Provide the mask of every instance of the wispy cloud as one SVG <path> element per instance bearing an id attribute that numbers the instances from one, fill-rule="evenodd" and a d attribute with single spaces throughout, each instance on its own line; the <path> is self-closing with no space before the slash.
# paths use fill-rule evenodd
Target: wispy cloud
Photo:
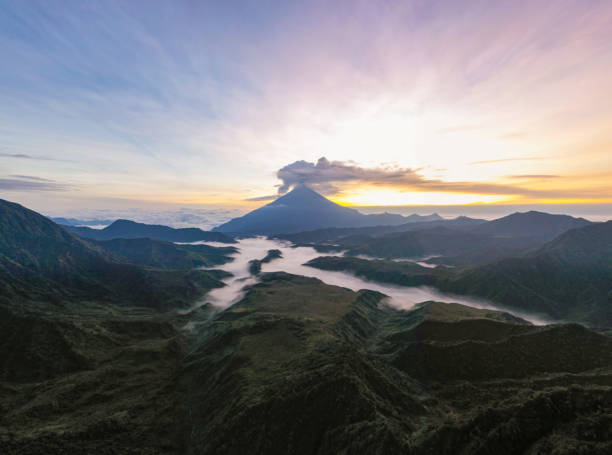
<path id="1" fill-rule="evenodd" d="M 437 132 L 438 133 L 442 134 L 457 133 L 482 129 L 484 127 L 481 125 L 458 125 L 460 126 L 449 127 L 438 129 Z"/>
<path id="2" fill-rule="evenodd" d="M 9 191 L 31 192 L 32 191 L 66 191 L 71 189 L 70 185 L 63 184 L 55 181 L 33 176 L 26 176 L 14 175 L 9 178 L 0 178 L 0 190 Z"/>
<path id="3" fill-rule="evenodd" d="M 49 157 L 43 156 L 36 156 L 27 154 L 19 153 L 6 153 L 0 152 L 0 157 L 7 158 L 23 159 L 27 160 L 48 161 L 57 161 L 64 162 L 68 160 L 66 160 Z"/>
<path id="4" fill-rule="evenodd" d="M 507 176 L 507 178 L 524 180 L 531 180 L 552 179 L 556 179 L 561 177 L 559 175 L 545 174 L 519 174 L 517 175 L 511 175 Z"/>
<path id="5" fill-rule="evenodd" d="M 11 175 L 10 177 L 16 178 L 16 179 L 33 181 L 49 183 L 54 183 L 54 181 L 49 179 L 44 178 L 35 176 L 19 175 Z"/>
<path id="6" fill-rule="evenodd" d="M 518 157 L 516 158 L 512 158 L 496 159 L 488 160 L 474 161 L 467 164 L 472 165 L 491 164 L 496 163 L 512 162 L 525 161 L 530 161 L 545 160 L 549 158 L 543 157 Z"/>
<path id="7" fill-rule="evenodd" d="M 528 135 L 529 133 L 525 131 L 514 131 L 516 132 L 507 133 L 500 136 L 501 140 L 513 140 L 522 138 Z"/>
<path id="8" fill-rule="evenodd" d="M 255 197 L 248 198 L 244 199 L 244 201 L 253 202 L 258 202 L 263 201 L 261 202 L 270 201 L 276 199 L 280 195 L 276 194 L 278 195 L 270 195 Z"/>

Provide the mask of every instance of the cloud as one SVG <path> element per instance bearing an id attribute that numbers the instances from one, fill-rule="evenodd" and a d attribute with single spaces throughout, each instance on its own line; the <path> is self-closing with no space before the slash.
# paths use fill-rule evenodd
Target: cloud
<path id="1" fill-rule="evenodd" d="M 300 160 L 283 167 L 277 173 L 277 177 L 283 182 L 279 189 L 279 194 L 283 194 L 296 185 L 305 184 L 324 194 L 336 194 L 345 186 L 364 184 L 392 187 L 407 191 L 457 192 L 461 193 L 507 195 L 542 195 L 546 193 L 516 186 L 482 182 L 451 182 L 435 179 L 428 179 L 419 173 L 420 169 L 403 168 L 391 166 L 372 168 L 364 168 L 354 164 L 340 161 L 330 161 L 323 156 L 316 163 Z"/>
<path id="2" fill-rule="evenodd" d="M 27 154 L 19 153 L 4 153 L 0 152 L 0 157 L 8 158 L 25 159 L 29 160 L 50 161 L 66 161 L 68 160 L 64 160 L 53 158 L 41 156 L 35 156 Z"/>
<path id="3" fill-rule="evenodd" d="M 106 209 L 98 209 L 89 207 L 83 208 L 72 207 L 67 209 L 50 211 L 42 210 L 44 214 L 50 217 L 74 218 L 88 222 L 83 224 L 95 223 L 95 225 L 102 225 L 111 220 L 122 219 L 128 219 L 147 224 L 163 225 L 178 228 L 196 227 L 207 230 L 224 223 L 231 219 L 242 215 L 249 210 L 245 208 L 235 209 L 204 209 L 193 207 L 163 210 L 138 208 L 138 207 Z"/>
<path id="4" fill-rule="evenodd" d="M 546 174 L 521 174 L 517 175 L 513 175 L 507 176 L 507 178 L 516 179 L 551 179 L 560 178 L 560 176 L 558 175 Z"/>
<path id="5" fill-rule="evenodd" d="M 244 201 L 254 202 L 265 201 L 270 201 L 275 199 L 279 196 L 277 195 L 265 195 L 267 196 L 263 196 L 248 198 L 244 199 Z"/>
<path id="6" fill-rule="evenodd" d="M 456 133 L 467 131 L 471 131 L 481 129 L 484 127 L 481 125 L 460 125 L 460 126 L 441 128 L 437 130 L 437 133 L 441 134 Z"/>
<path id="7" fill-rule="evenodd" d="M 299 160 L 282 168 L 277 172 L 277 176 L 283 183 L 278 189 L 279 194 L 285 193 L 292 187 L 301 183 L 316 187 L 320 191 L 325 194 L 332 194 L 337 192 L 336 183 L 345 182 L 366 182 L 374 184 L 381 183 L 392 184 L 401 182 L 405 184 L 418 182 L 421 178 L 413 169 L 396 168 L 391 166 L 369 169 L 362 168 L 354 164 L 340 161 L 329 161 L 326 157 L 322 157 L 315 163 Z"/>
<path id="8" fill-rule="evenodd" d="M 0 178 L 0 190 L 7 191 L 66 191 L 70 188 L 69 185 L 62 184 L 55 181 L 33 176 L 13 175 L 8 178 Z"/>
<path id="9" fill-rule="evenodd" d="M 540 160 L 544 160 L 548 158 L 544 157 L 516 157 L 518 158 L 514 158 L 496 159 L 492 160 L 474 161 L 467 164 L 471 165 L 490 164 L 497 163 L 517 161 L 525 161 Z"/>
<path id="10" fill-rule="evenodd" d="M 519 139 L 524 137 L 528 135 L 529 133 L 525 131 L 516 131 L 514 132 L 508 133 L 501 136 L 499 137 L 503 140 L 510 140 Z"/>
<path id="11" fill-rule="evenodd" d="M 49 179 L 34 176 L 20 175 L 11 175 L 10 177 L 22 180 L 28 180 L 33 181 L 50 183 L 54 183 L 54 181 Z"/>

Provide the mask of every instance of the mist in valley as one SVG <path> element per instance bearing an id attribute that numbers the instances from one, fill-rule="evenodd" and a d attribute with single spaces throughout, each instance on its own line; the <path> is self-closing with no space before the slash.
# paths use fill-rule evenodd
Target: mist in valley
<path id="1" fill-rule="evenodd" d="M 356 291 L 367 289 L 379 292 L 388 296 L 387 303 L 396 309 L 409 310 L 419 303 L 431 300 L 448 303 L 457 303 L 476 308 L 506 311 L 537 325 L 543 325 L 551 322 L 539 317 L 507 309 L 486 300 L 444 293 L 428 286 L 409 287 L 368 281 L 347 272 L 322 270 L 304 265 L 312 259 L 325 255 L 341 256 L 342 252 L 322 254 L 310 247 L 293 247 L 290 243 L 261 237 L 239 239 L 236 247 L 240 250 L 233 257 L 234 261 L 213 268 L 230 272 L 233 276 L 224 281 L 226 286 L 211 290 L 196 307 L 209 302 L 220 309 L 225 309 L 241 300 L 249 286 L 256 284 L 259 280 L 257 276 L 250 275 L 249 269 L 249 261 L 264 258 L 270 249 L 279 249 L 282 253 L 282 258 L 276 259 L 268 263 L 263 263 L 261 273 L 282 272 L 316 278 L 327 284 L 344 287 Z M 424 261 L 414 261 L 419 264 Z M 211 242 L 197 242 L 211 244 Z"/>

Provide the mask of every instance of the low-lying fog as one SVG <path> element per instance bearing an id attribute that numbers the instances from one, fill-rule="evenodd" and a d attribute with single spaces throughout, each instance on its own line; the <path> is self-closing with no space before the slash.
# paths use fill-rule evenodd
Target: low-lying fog
<path id="1" fill-rule="evenodd" d="M 226 308 L 239 301 L 244 295 L 244 288 L 257 282 L 259 278 L 251 276 L 248 270 L 248 261 L 255 259 L 262 259 L 270 249 L 278 249 L 282 251 L 283 257 L 262 265 L 262 273 L 279 271 L 316 278 L 328 284 L 345 287 L 355 291 L 362 289 L 369 289 L 383 293 L 389 297 L 389 304 L 399 309 L 411 309 L 415 304 L 425 301 L 432 300 L 449 303 L 454 302 L 477 308 L 496 309 L 506 311 L 536 324 L 545 324 L 545 321 L 536 317 L 505 309 L 485 301 L 477 299 L 443 293 L 431 287 L 424 286 L 416 287 L 407 287 L 364 280 L 349 273 L 336 271 L 326 271 L 302 265 L 310 260 L 323 255 L 333 255 L 319 253 L 310 247 L 300 247 L 294 248 L 288 243 L 259 237 L 240 239 L 236 246 L 240 251 L 233 256 L 235 261 L 214 268 L 231 272 L 234 276 L 225 280 L 226 286 L 222 288 L 214 289 L 207 294 L 202 303 L 209 302 L 221 308 Z M 196 242 L 209 244 L 211 242 Z"/>

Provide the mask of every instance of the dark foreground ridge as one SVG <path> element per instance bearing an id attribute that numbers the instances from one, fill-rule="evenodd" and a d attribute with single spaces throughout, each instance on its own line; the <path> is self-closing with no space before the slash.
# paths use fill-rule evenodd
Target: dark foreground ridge
<path id="1" fill-rule="evenodd" d="M 190 444 L 194 453 L 328 454 L 337 453 L 489 453 L 512 454 L 537 449 L 542 453 L 569 453 L 568 447 L 580 447 L 600 454 L 611 448 L 609 423 L 612 416 L 612 339 L 574 324 L 538 327 L 505 313 L 474 309 L 457 304 L 425 303 L 415 312 L 399 312 L 384 306 L 381 294 L 369 291 L 356 292 L 323 284 L 315 279 L 278 273 L 262 275 L 262 282 L 252 288 L 244 299 L 203 326 L 188 357 L 185 375 L 191 426 Z"/>

